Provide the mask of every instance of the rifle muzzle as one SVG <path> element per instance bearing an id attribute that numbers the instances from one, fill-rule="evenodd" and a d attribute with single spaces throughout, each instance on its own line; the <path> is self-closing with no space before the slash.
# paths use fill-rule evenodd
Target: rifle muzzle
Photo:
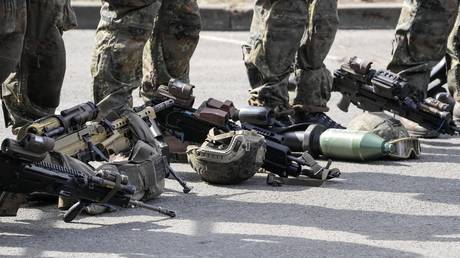
<path id="1" fill-rule="evenodd" d="M 23 160 L 38 162 L 44 160 L 48 152 L 54 150 L 54 140 L 50 138 L 46 137 L 37 136 L 32 134 L 27 134 L 21 141 L 17 141 L 12 139 L 5 139 L 2 143 L 1 148 L 4 153 L 11 157 L 14 157 Z"/>
<path id="2" fill-rule="evenodd" d="M 302 152 L 307 151 L 314 157 L 318 157 L 321 153 L 320 142 L 320 138 L 321 134 L 325 132 L 327 128 L 321 125 L 317 124 L 313 124 L 308 126 L 308 128 L 304 131 L 300 131 L 288 132 L 283 134 L 283 144 L 289 147 L 292 152 Z"/>
<path id="3" fill-rule="evenodd" d="M 43 136 L 53 137 L 58 136 L 64 133 L 70 133 L 74 129 L 78 129 L 87 122 L 96 119 L 99 112 L 99 110 L 95 104 L 91 102 L 87 102 L 65 110 L 61 111 L 60 115 L 52 115 L 36 121 L 34 123 L 27 127 L 26 132 L 35 134 Z"/>
<path id="4" fill-rule="evenodd" d="M 181 81 L 177 79 L 171 79 L 169 82 L 168 86 L 168 90 L 170 94 L 171 94 L 175 97 L 182 99 L 189 99 L 193 97 L 193 92 L 194 86 L 190 84 Z"/>
<path id="5" fill-rule="evenodd" d="M 244 107 L 240 109 L 236 112 L 232 118 L 232 119 L 236 121 L 240 121 L 242 123 L 247 123 L 259 126 L 269 126 L 274 124 L 275 120 L 275 116 L 273 110 L 269 109 L 265 107 L 255 107 L 249 106 L 251 107 Z"/>

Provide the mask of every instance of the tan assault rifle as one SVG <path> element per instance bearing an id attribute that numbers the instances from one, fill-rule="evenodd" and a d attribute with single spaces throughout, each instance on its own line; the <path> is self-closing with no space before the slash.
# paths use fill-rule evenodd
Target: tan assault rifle
<path id="1" fill-rule="evenodd" d="M 88 102 L 63 111 L 58 115 L 53 115 L 40 119 L 23 129 L 22 133 L 31 133 L 36 135 L 49 137 L 55 140 L 55 146 L 54 150 L 68 155 L 87 163 L 91 161 L 109 161 L 110 155 L 127 154 L 133 148 L 134 144 L 128 117 L 124 116 L 116 120 L 112 121 L 105 120 L 101 121 L 95 121 L 99 111 L 96 105 L 92 102 Z M 134 112 L 143 120 L 150 129 L 155 137 L 164 157 L 168 158 L 168 145 L 163 141 L 161 132 L 156 123 L 156 112 L 169 108 L 174 104 L 174 100 L 168 100 L 153 106 L 142 106 L 134 108 Z M 181 184 L 185 193 L 191 192 L 191 188 L 179 177 L 172 168 L 168 164 L 168 170 L 173 177 Z"/>

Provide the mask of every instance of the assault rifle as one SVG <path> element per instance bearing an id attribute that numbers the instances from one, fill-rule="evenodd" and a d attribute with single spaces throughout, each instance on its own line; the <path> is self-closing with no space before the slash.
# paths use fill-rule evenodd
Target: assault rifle
<path id="1" fill-rule="evenodd" d="M 215 127 L 223 131 L 239 130 L 244 129 L 249 130 L 253 130 L 265 137 L 267 148 L 265 160 L 262 167 L 268 171 L 282 177 L 297 177 L 303 175 L 318 179 L 322 179 L 338 177 L 341 172 L 337 169 L 329 169 L 330 161 L 326 167 L 319 166 L 309 154 L 305 153 L 300 157 L 292 154 L 289 148 L 283 144 L 283 136 L 269 129 L 272 125 L 276 124 L 272 111 L 266 108 L 260 107 L 252 107 L 236 109 L 231 101 L 222 102 L 211 98 L 203 103 L 198 109 L 191 108 L 193 101 L 174 102 L 173 106 L 157 112 L 157 120 L 160 127 L 182 141 L 188 141 L 200 144 L 204 142 L 208 134 L 209 130 Z M 162 92 L 167 92 L 169 88 L 178 86 L 175 81 L 171 81 L 168 86 L 160 86 L 160 91 L 145 104 L 152 107 L 169 99 L 171 92 L 167 95 L 162 94 Z M 181 83 L 181 87 L 186 87 L 188 88 L 180 92 L 188 92 L 190 100 L 193 96 L 193 86 Z M 190 103 L 186 106 L 182 103 Z M 183 95 L 181 99 L 186 99 Z M 235 122 L 239 120 L 239 124 Z"/>
<path id="2" fill-rule="evenodd" d="M 450 106 L 433 98 L 428 98 L 424 100 L 418 100 L 411 97 L 408 82 L 398 75 L 386 70 L 375 70 L 371 68 L 372 63 L 364 61 L 354 56 L 348 63 L 341 66 L 334 74 L 333 90 L 342 93 L 343 97 L 337 106 L 346 113 L 351 102 L 357 106 L 357 107 L 367 111 L 374 112 L 387 111 L 395 113 L 400 116 L 411 120 L 419 124 L 423 127 L 443 133 L 452 135 L 460 132 L 460 128 L 456 127 L 449 112 Z"/>
<path id="3" fill-rule="evenodd" d="M 5 139 L 2 144 L 0 155 L 0 190 L 15 193 L 20 193 L 29 194 L 33 192 L 42 192 L 54 195 L 65 196 L 79 200 L 76 204 L 69 209 L 64 216 L 64 222 L 70 222 L 87 206 L 93 203 L 109 204 L 121 207 L 135 206 L 153 210 L 171 217 L 175 217 L 175 212 L 170 210 L 152 206 L 139 201 L 133 200 L 131 198 L 135 191 L 135 187 L 128 184 L 128 180 L 126 176 L 111 173 L 107 171 L 102 171 L 95 175 L 91 175 L 87 173 L 44 161 L 49 151 L 52 151 L 54 147 L 54 141 L 48 137 L 44 137 L 28 134 L 20 142 L 10 139 Z"/>
<path id="4" fill-rule="evenodd" d="M 97 117 L 99 110 L 95 104 L 88 102 L 63 111 L 58 115 L 52 115 L 38 120 L 24 129 L 25 133 L 29 133 L 41 136 L 49 137 L 55 139 L 55 145 L 54 150 L 68 155 L 87 163 L 91 161 L 109 161 L 110 155 L 123 154 L 128 153 L 135 144 L 132 140 L 131 132 L 127 115 L 114 121 L 102 120 L 104 121 L 93 121 Z M 162 154 L 166 159 L 168 156 L 168 145 L 163 141 L 161 132 L 155 121 L 156 113 L 173 105 L 173 100 L 168 100 L 153 106 L 142 106 L 134 109 L 134 111 L 147 125 L 151 129 L 153 134 L 156 138 L 156 144 L 162 149 Z M 184 193 L 190 192 L 191 188 L 176 173 L 169 165 L 167 171 L 180 183 L 183 188 Z"/>

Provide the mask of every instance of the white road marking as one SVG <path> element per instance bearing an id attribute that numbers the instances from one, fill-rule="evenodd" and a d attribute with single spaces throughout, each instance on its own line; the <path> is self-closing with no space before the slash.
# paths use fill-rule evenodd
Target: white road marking
<path id="1" fill-rule="evenodd" d="M 245 44 L 245 41 L 238 40 L 220 37 L 207 35 L 200 35 L 200 39 L 208 40 L 212 41 L 225 43 L 237 45 L 241 46 L 241 45 Z M 331 56 L 329 55 L 325 58 L 328 59 L 339 62 L 344 62 L 345 57 Z"/>
<path id="2" fill-rule="evenodd" d="M 231 44 L 240 45 L 240 46 L 246 42 L 238 40 L 226 38 L 213 36 L 207 35 L 200 35 L 200 39 L 208 40 L 213 41 L 227 43 Z"/>

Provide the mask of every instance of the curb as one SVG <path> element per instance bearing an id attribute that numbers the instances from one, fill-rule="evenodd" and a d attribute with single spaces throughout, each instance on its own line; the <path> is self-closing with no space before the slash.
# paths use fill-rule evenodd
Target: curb
<path id="1" fill-rule="evenodd" d="M 401 5 L 389 4 L 360 4 L 356 5 L 340 5 L 338 10 L 340 21 L 339 29 L 394 29 L 398 21 L 401 9 Z M 249 30 L 253 12 L 251 7 L 232 8 L 227 5 L 211 5 L 207 6 L 201 6 L 200 10 L 202 19 L 202 29 L 208 31 L 245 31 Z M 96 4 L 80 4 L 76 3 L 73 7 L 77 15 L 79 25 L 79 29 L 96 29 L 100 16 L 100 6 Z"/>

